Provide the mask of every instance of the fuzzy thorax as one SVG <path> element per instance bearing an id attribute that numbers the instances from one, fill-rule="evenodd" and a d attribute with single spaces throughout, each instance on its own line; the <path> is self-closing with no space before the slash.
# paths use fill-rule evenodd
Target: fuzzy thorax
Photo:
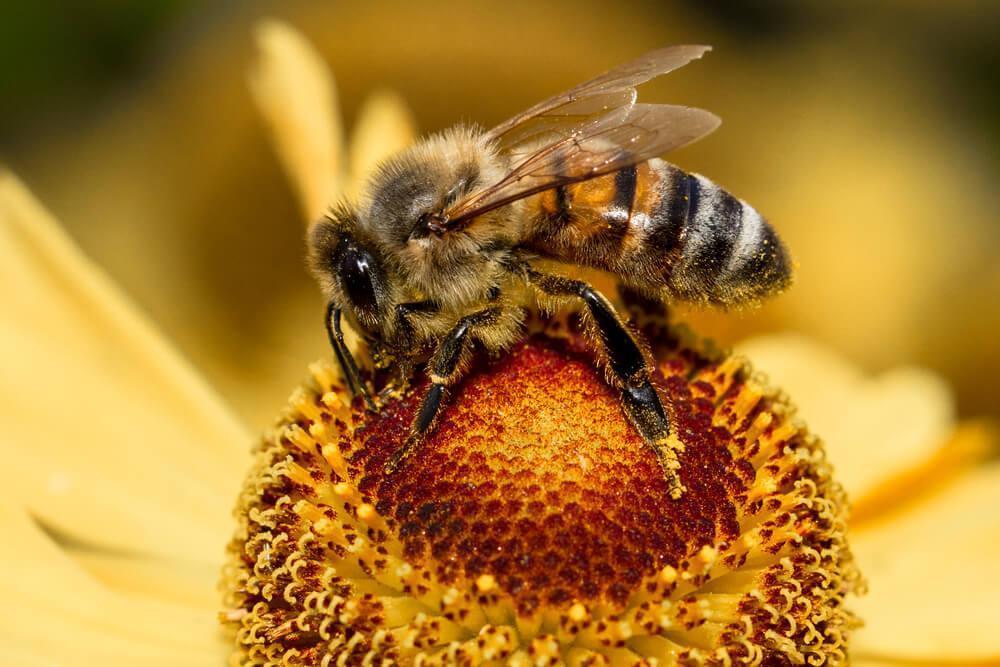
<path id="1" fill-rule="evenodd" d="M 237 507 L 238 524 L 223 582 L 235 647 L 233 664 L 473 664 L 504 659 L 513 664 L 696 664 L 838 664 L 845 661 L 852 618 L 842 602 L 859 580 L 845 538 L 845 501 L 818 442 L 792 416 L 792 409 L 737 359 L 709 355 L 671 330 L 646 331 L 656 341 L 657 382 L 670 401 L 674 432 L 683 440 L 680 474 L 687 491 L 680 500 L 670 500 L 657 459 L 625 420 L 616 396 L 596 374 L 578 336 L 533 336 L 497 361 L 477 360 L 435 430 L 396 474 L 385 477 L 382 466 L 405 436 L 420 395 L 420 386 L 374 415 L 352 407 L 336 370 L 325 362 L 313 366 L 313 378 L 295 394 L 277 427 L 262 440 Z"/>
<path id="2" fill-rule="evenodd" d="M 490 290 L 499 286 L 505 273 L 503 266 L 510 258 L 511 250 L 521 238 L 523 225 L 520 203 L 479 215 L 474 225 L 438 235 L 426 228 L 427 216 L 438 214 L 463 196 L 499 181 L 508 169 L 507 159 L 499 154 L 478 129 L 460 126 L 430 137 L 384 163 L 367 184 L 365 200 L 359 205 L 359 223 L 363 230 L 379 242 L 383 251 L 412 285 L 424 294 L 433 296 L 446 310 L 461 309 L 482 300 Z"/>

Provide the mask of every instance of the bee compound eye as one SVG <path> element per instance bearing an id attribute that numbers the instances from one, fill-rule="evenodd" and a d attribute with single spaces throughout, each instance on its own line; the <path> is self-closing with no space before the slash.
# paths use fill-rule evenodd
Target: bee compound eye
<path id="1" fill-rule="evenodd" d="M 342 287 L 348 299 L 358 321 L 364 328 L 369 330 L 373 329 L 377 321 L 378 307 L 377 286 L 379 282 L 377 267 L 374 257 L 365 250 L 351 247 L 342 256 L 339 273 Z"/>

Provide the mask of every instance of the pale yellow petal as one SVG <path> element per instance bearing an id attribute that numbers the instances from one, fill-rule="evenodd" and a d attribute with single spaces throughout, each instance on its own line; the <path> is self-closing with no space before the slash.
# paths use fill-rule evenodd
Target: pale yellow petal
<path id="1" fill-rule="evenodd" d="M 0 349 L 3 371 L 0 375 L 0 406 L 4 431 L 0 449 L 5 462 L 5 497 L 23 503 L 48 527 L 79 542 L 132 553 L 148 553 L 205 562 L 217 561 L 231 528 L 229 510 L 248 460 L 249 436 L 212 391 L 96 267 L 83 256 L 20 182 L 7 172 L 0 173 Z"/>
<path id="2" fill-rule="evenodd" d="M 933 662 L 1000 660 L 1000 557 L 1000 462 L 976 469 L 904 512 L 868 524 L 852 536 L 852 548 L 869 585 L 869 593 L 851 605 L 867 625 L 858 632 L 851 646 L 858 657 L 921 660 Z"/>
<path id="3" fill-rule="evenodd" d="M 367 178 L 378 164 L 389 156 L 409 146 L 414 140 L 416 134 L 415 123 L 409 110 L 402 97 L 392 91 L 385 90 L 374 93 L 366 99 L 352 133 L 350 144 L 350 182 L 348 190 L 351 195 L 357 195 Z"/>
<path id="4" fill-rule="evenodd" d="M 208 611 L 111 593 L 93 580 L 65 555 L 22 511 L 6 504 L 0 506 L 0 528 L 5 546 L 0 552 L 0 590 L 5 611 L 0 628 L 0 654 L 5 664 L 30 665 L 222 665 L 227 651 L 227 643 L 220 630 L 216 615 Z"/>
<path id="5" fill-rule="evenodd" d="M 319 217 L 340 193 L 342 184 L 343 142 L 334 80 L 326 64 L 307 40 L 291 26 L 275 20 L 265 20 L 258 24 L 256 34 L 259 58 L 250 76 L 251 90 L 258 109 L 269 127 L 276 150 L 295 189 L 306 221 L 310 222 Z"/>
<path id="6" fill-rule="evenodd" d="M 220 604 L 220 596 L 217 590 L 220 569 L 213 564 L 189 563 L 168 559 L 140 558 L 97 552 L 82 552 L 69 549 L 66 554 L 95 579 L 112 591 L 206 610 L 209 614 L 217 612 Z"/>
<path id="7" fill-rule="evenodd" d="M 953 398 L 948 387 L 938 376 L 920 368 L 899 368 L 870 377 L 827 348 L 796 335 L 774 335 L 746 341 L 738 347 L 775 384 L 787 392 L 810 428 L 824 439 L 830 458 L 858 513 L 870 516 L 869 503 L 884 504 L 886 496 L 912 487 L 914 475 L 933 470 L 945 460 L 956 470 L 982 456 L 979 450 L 948 447 L 955 424 Z"/>
<path id="8" fill-rule="evenodd" d="M 896 513 L 909 511 L 909 504 L 918 503 L 951 483 L 958 477 L 967 473 L 977 464 L 997 452 L 1000 447 L 1000 430 L 995 422 L 985 419 L 960 422 L 939 448 L 921 464 L 900 471 L 866 494 L 853 508 L 850 521 L 852 529 L 863 530 L 869 521 L 879 521 Z"/>

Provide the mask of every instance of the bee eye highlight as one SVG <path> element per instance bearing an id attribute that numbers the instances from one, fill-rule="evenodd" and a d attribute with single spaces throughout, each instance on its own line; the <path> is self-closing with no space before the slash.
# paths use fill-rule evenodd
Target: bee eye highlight
<path id="1" fill-rule="evenodd" d="M 376 329 L 378 317 L 378 286 L 380 282 L 374 257 L 365 250 L 350 246 L 342 254 L 338 273 L 343 290 L 349 301 L 357 321 L 365 330 L 372 331 Z"/>

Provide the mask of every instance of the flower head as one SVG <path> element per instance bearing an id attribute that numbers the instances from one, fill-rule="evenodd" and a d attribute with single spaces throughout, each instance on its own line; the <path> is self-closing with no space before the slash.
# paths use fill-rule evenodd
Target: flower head
<path id="1" fill-rule="evenodd" d="M 660 383 L 671 402 L 674 430 L 684 444 L 681 473 L 687 492 L 673 501 L 657 459 L 625 419 L 617 398 L 600 378 L 578 334 L 537 334 L 497 361 L 480 360 L 434 432 L 398 473 L 386 477 L 383 464 L 403 439 L 419 402 L 420 386 L 375 414 L 352 408 L 338 374 L 326 363 L 315 364 L 311 382 L 296 392 L 280 425 L 262 442 L 238 509 L 239 526 L 226 576 L 241 663 L 281 658 L 294 665 L 373 661 L 551 661 L 703 663 L 843 660 L 852 619 L 842 603 L 859 581 L 845 537 L 845 503 L 817 440 L 791 421 L 789 407 L 733 357 L 711 356 L 663 327 L 655 332 Z"/>

